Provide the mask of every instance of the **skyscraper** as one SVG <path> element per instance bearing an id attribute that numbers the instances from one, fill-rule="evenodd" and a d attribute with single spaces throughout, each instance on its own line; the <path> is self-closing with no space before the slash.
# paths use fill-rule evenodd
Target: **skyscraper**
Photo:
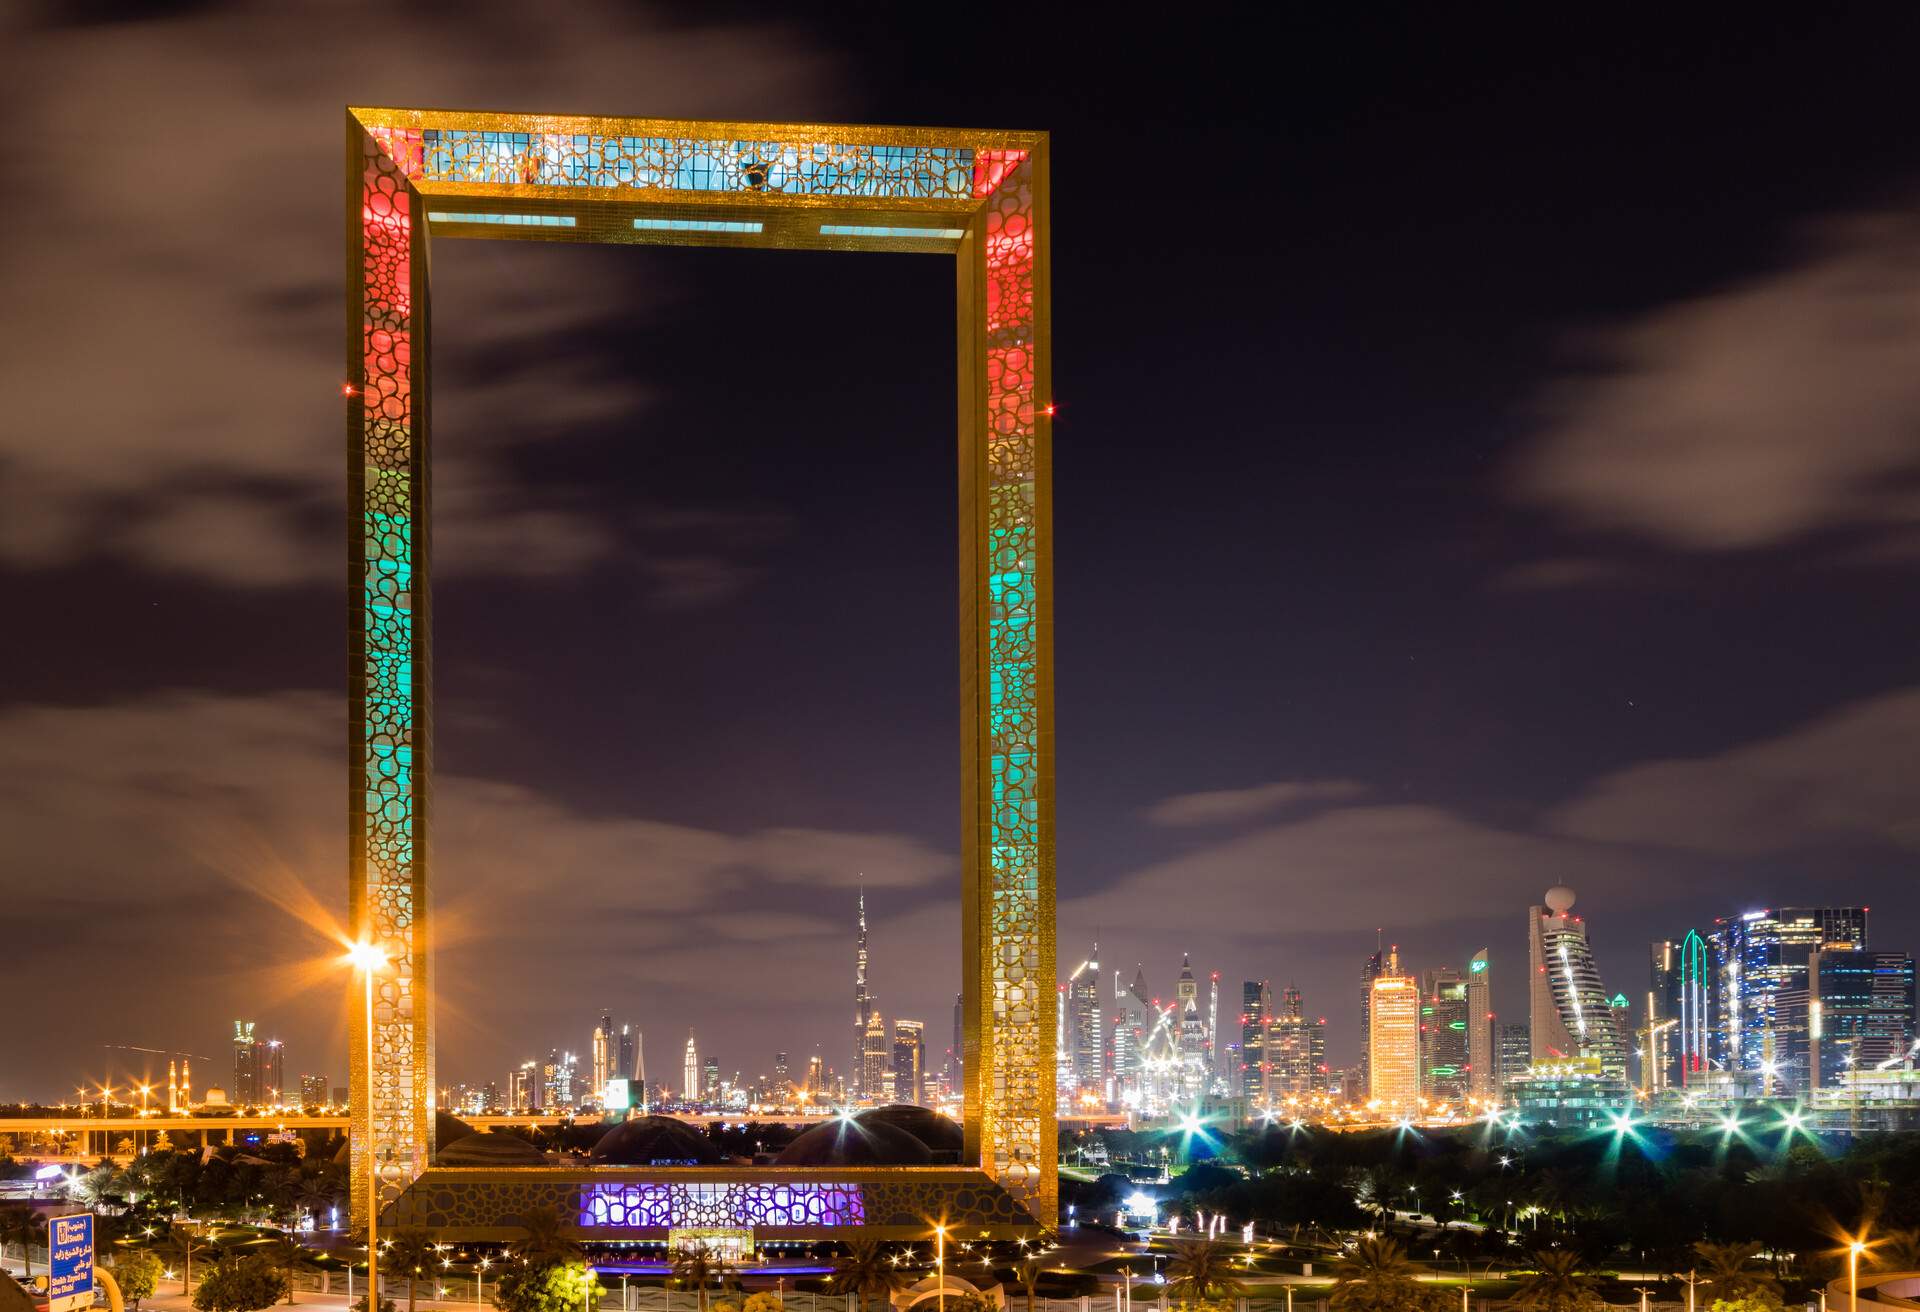
<path id="1" fill-rule="evenodd" d="M 577 1079 L 577 1060 L 573 1053 L 550 1048 L 549 1056 L 541 1069 L 541 1084 L 539 1103 L 543 1110 L 550 1112 L 574 1107 L 578 1098 Z"/>
<path id="2" fill-rule="evenodd" d="M 1198 1099 L 1206 1090 L 1208 1079 L 1206 1024 L 1199 1006 L 1198 983 L 1191 969 L 1190 957 L 1183 953 L 1182 970 L 1177 982 L 1179 1082 L 1179 1097 L 1189 1101 Z"/>
<path id="3" fill-rule="evenodd" d="M 683 1100 L 691 1105 L 700 1101 L 702 1089 L 701 1078 L 701 1066 L 694 1031 L 690 1028 L 684 1052 L 683 1065 Z"/>
<path id="4" fill-rule="evenodd" d="M 1240 1047 L 1238 1092 L 1257 1108 L 1271 1105 L 1267 1076 L 1266 1031 L 1274 1008 L 1269 981 L 1243 981 L 1240 1021 Z"/>
<path id="5" fill-rule="evenodd" d="M 591 1070 L 591 1099 L 597 1103 L 604 1103 L 607 1080 L 615 1073 L 613 1064 L 617 1056 L 617 1042 L 610 1013 L 604 1012 L 592 1035 Z"/>
<path id="6" fill-rule="evenodd" d="M 1361 1087 L 1358 1093 L 1366 1096 L 1371 1086 L 1371 1013 L 1372 983 L 1382 974 L 1384 967 L 1384 949 L 1378 948 L 1367 959 L 1363 967 L 1361 991 L 1360 1030 L 1361 1048 L 1360 1067 Z"/>
<path id="7" fill-rule="evenodd" d="M 950 1051 L 951 1081 L 955 1090 L 964 1090 L 965 1069 L 964 1018 L 964 995 L 956 994 L 952 1017 L 952 1046 Z"/>
<path id="8" fill-rule="evenodd" d="M 864 889 L 863 884 L 858 895 L 857 907 L 858 925 L 855 970 L 854 1004 L 855 1010 L 852 1072 L 853 1092 L 857 1095 L 863 1092 L 862 1083 L 866 1068 L 865 1052 L 868 1032 L 874 1016 L 873 1001 L 868 988 L 868 953 L 867 924 L 864 906 Z"/>
<path id="9" fill-rule="evenodd" d="M 1806 988 L 1808 962 L 1812 953 L 1863 950 L 1869 945 L 1866 907 L 1804 907 L 1754 911 L 1718 923 L 1712 937 L 1719 950 L 1726 1068 L 1732 1070 L 1780 1072 L 1782 1042 L 1776 1004 L 1785 991 Z"/>
<path id="10" fill-rule="evenodd" d="M 252 1021 L 234 1021 L 234 1087 L 230 1101 L 237 1106 L 255 1106 L 278 1102 L 285 1088 L 283 1050 L 281 1041 L 256 1037 L 256 1023 Z"/>
<path id="11" fill-rule="evenodd" d="M 1838 1086 L 1848 1068 L 1869 1069 L 1904 1058 L 1916 1034 L 1915 960 L 1905 953 L 1845 948 L 1812 952 L 1801 978 L 1775 998 L 1776 1054 L 1782 1080 L 1792 1092 L 1804 1096 L 1818 1089 Z"/>
<path id="12" fill-rule="evenodd" d="M 892 1067 L 896 1102 L 924 1104 L 924 1022 L 896 1018 L 894 1025 Z"/>
<path id="13" fill-rule="evenodd" d="M 1483 949 L 1470 958 L 1467 979 L 1469 1095 L 1484 1101 L 1496 1100 L 1499 1095 L 1499 1078 L 1495 1030 L 1496 1018 L 1492 1004 L 1489 950 Z"/>
<path id="14" fill-rule="evenodd" d="M 1329 1073 L 1325 1053 L 1325 1018 L 1309 1019 L 1304 1012 L 1302 995 L 1296 986 L 1290 984 L 1284 991 L 1278 1011 L 1267 1024 L 1265 1036 L 1266 1100 L 1263 1107 L 1281 1106 L 1287 1099 L 1304 1099 L 1325 1089 Z"/>
<path id="15" fill-rule="evenodd" d="M 630 1081 L 640 1082 L 644 1081 L 644 1070 L 640 1053 L 640 1035 L 638 1029 L 624 1022 L 620 1027 L 615 1064 L 615 1074 Z"/>
<path id="16" fill-rule="evenodd" d="M 509 1071 L 507 1086 L 507 1106 L 509 1111 L 516 1113 L 526 1112 L 536 1105 L 538 1095 L 536 1088 L 536 1065 L 530 1060 Z"/>
<path id="17" fill-rule="evenodd" d="M 1504 1023 L 1497 1026 L 1497 1062 L 1500 1098 L 1507 1097 L 1507 1087 L 1510 1081 L 1527 1073 L 1532 1060 L 1529 1026 L 1523 1023 Z"/>
<path id="18" fill-rule="evenodd" d="M 1068 1053 L 1070 1057 L 1074 1091 L 1078 1096 L 1092 1095 L 1104 1103 L 1107 1089 L 1105 1018 L 1100 991 L 1100 968 L 1098 943 L 1096 938 L 1091 956 L 1073 971 L 1068 979 L 1066 1000 Z"/>
<path id="19" fill-rule="evenodd" d="M 330 1100 L 330 1082 L 325 1074 L 302 1074 L 299 1082 L 301 1106 L 312 1107 L 326 1105 Z"/>
<path id="20" fill-rule="evenodd" d="M 892 1070 L 892 1055 L 884 1018 L 877 1011 L 870 1013 L 863 1040 L 857 1072 L 862 1099 L 877 1104 L 885 1100 L 889 1074 Z"/>
<path id="21" fill-rule="evenodd" d="M 1369 1097 L 1389 1113 L 1411 1111 L 1417 1107 L 1420 1095 L 1420 990 L 1415 980 L 1400 973 L 1396 949 L 1390 956 L 1381 974 L 1371 982 L 1369 1009 Z"/>
<path id="22" fill-rule="evenodd" d="M 1428 971 L 1423 982 L 1421 1009 L 1421 1079 L 1423 1096 L 1455 1103 L 1464 1102 L 1470 1081 L 1468 983 L 1459 972 L 1448 966 Z"/>
<path id="23" fill-rule="evenodd" d="M 1583 918 L 1570 913 L 1577 897 L 1571 888 L 1556 886 L 1546 891 L 1545 905 L 1530 908 L 1528 919 L 1531 994 L 1530 1023 L 1532 1059 L 1537 1062 L 1573 1057 L 1593 1057 L 1599 1060 L 1603 1075 L 1626 1078 L 1629 1043 L 1624 1024 L 1624 1009 L 1616 1009 L 1603 987 Z"/>

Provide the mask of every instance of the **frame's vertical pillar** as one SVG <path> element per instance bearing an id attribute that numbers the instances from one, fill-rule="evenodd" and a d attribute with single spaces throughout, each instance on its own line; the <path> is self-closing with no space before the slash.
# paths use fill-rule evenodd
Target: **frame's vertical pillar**
<path id="1" fill-rule="evenodd" d="M 366 130 L 349 114 L 347 135 L 348 457 L 349 501 L 349 892 L 355 939 L 379 945 L 390 963 L 375 979 L 371 1070 L 360 978 L 351 982 L 351 1222 L 364 1228 L 368 1211 L 422 1171 L 431 1152 L 434 1091 L 426 837 L 431 705 L 427 541 L 429 505 L 426 395 L 426 226 L 409 176 L 419 172 L 420 133 L 392 129 Z M 377 1164 L 383 1199 L 370 1198 L 369 1174 Z"/>
<path id="2" fill-rule="evenodd" d="M 963 946 L 967 1148 L 1045 1226 L 1056 1219 L 1054 778 L 1050 422 L 1050 358 L 1047 162 L 1045 144 L 1032 151 L 984 151 L 976 161 L 975 192 L 984 199 L 958 252 L 962 713 L 963 753 Z"/>

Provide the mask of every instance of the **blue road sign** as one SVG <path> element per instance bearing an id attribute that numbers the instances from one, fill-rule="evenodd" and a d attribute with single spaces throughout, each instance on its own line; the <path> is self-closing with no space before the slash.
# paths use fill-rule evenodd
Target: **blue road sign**
<path id="1" fill-rule="evenodd" d="M 94 1272 L 95 1247 L 93 1215 L 89 1213 L 49 1218 L 48 1225 L 50 1259 L 49 1263 L 48 1312 L 65 1312 L 90 1307 L 93 1302 L 95 1285 Z"/>

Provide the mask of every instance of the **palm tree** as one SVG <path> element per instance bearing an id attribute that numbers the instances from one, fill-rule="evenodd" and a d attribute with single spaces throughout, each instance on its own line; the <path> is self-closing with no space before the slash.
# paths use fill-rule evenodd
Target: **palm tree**
<path id="1" fill-rule="evenodd" d="M 32 1275 L 31 1260 L 31 1244 L 45 1232 L 45 1221 L 34 1209 L 26 1207 L 10 1207 L 0 1212 L 0 1252 L 7 1243 L 17 1243 L 21 1246 L 26 1278 L 30 1284 Z"/>
<path id="2" fill-rule="evenodd" d="M 1536 1270 L 1522 1278 L 1514 1300 L 1519 1307 L 1540 1309 L 1544 1312 L 1574 1312 L 1599 1306 L 1598 1296 L 1594 1291 L 1595 1279 L 1581 1271 L 1582 1263 L 1577 1253 L 1567 1250 L 1551 1250 L 1536 1254 L 1535 1261 Z"/>
<path id="3" fill-rule="evenodd" d="M 296 1272 L 303 1269 L 311 1269 L 313 1265 L 305 1248 L 288 1234 L 283 1234 L 267 1242 L 264 1249 L 277 1266 L 284 1272 L 287 1288 L 287 1303 L 291 1306 L 295 1301 L 293 1282 Z"/>
<path id="4" fill-rule="evenodd" d="M 1231 1266 L 1232 1252 L 1226 1243 L 1215 1240 L 1192 1240 L 1179 1243 L 1167 1267 L 1169 1293 L 1197 1303 L 1206 1301 L 1214 1294 L 1235 1300 L 1246 1292 L 1244 1285 L 1234 1274 Z"/>
<path id="5" fill-rule="evenodd" d="M 1412 1261 L 1399 1243 L 1390 1239 L 1364 1237 L 1334 1266 L 1335 1282 L 1331 1303 L 1335 1312 L 1388 1312 L 1413 1305 L 1417 1297 L 1416 1275 L 1424 1268 Z"/>
<path id="6" fill-rule="evenodd" d="M 1029 1250 L 1024 1251 L 1013 1269 L 1015 1277 L 1025 1293 L 1027 1312 L 1034 1312 L 1038 1285 L 1045 1271 L 1044 1250 Z"/>
<path id="7" fill-rule="evenodd" d="M 527 1233 L 519 1246 L 520 1254 L 534 1267 L 573 1260 L 582 1256 L 584 1250 L 574 1237 L 573 1228 L 555 1207 L 537 1206 L 526 1209 L 520 1216 L 521 1228 Z"/>
<path id="8" fill-rule="evenodd" d="M 1777 1301 L 1781 1296 L 1781 1287 L 1776 1279 L 1764 1270 L 1752 1270 L 1750 1264 L 1759 1259 L 1760 1246 L 1756 1244 L 1724 1244 L 1701 1242 L 1694 1246 L 1707 1281 L 1711 1283 L 1716 1299 L 1732 1300 L 1743 1295 L 1752 1294 L 1768 1295 Z"/>
<path id="9" fill-rule="evenodd" d="M 672 1278 L 695 1289 L 699 1312 L 708 1312 L 708 1285 L 717 1282 L 723 1286 L 735 1273 L 735 1269 L 722 1254 L 707 1246 L 698 1244 L 677 1249 L 671 1255 Z"/>
<path id="10" fill-rule="evenodd" d="M 438 1255 L 438 1250 L 426 1232 L 418 1229 L 402 1229 L 383 1245 L 381 1264 L 384 1269 L 406 1275 L 408 1285 L 408 1312 L 414 1312 L 417 1280 L 425 1273 L 431 1270 Z"/>
<path id="11" fill-rule="evenodd" d="M 851 1241 L 836 1266 L 833 1278 L 839 1292 L 856 1295 L 863 1312 L 875 1295 L 885 1299 L 904 1284 L 904 1278 L 897 1264 L 886 1256 L 877 1241 Z"/>

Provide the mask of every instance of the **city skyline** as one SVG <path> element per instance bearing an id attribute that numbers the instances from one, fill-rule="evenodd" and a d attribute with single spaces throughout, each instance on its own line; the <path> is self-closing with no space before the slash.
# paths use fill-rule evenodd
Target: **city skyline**
<path id="1" fill-rule="evenodd" d="M 1624 1080 L 1643 1082 L 1646 1034 L 1633 1028 L 1646 1023 L 1648 1006 L 1657 1007 L 1663 1017 L 1678 1009 L 1678 964 L 1672 964 L 1676 986 L 1657 1003 L 1660 946 L 1666 939 L 1653 939 L 1656 966 L 1648 977 L 1644 943 L 1637 970 L 1623 963 L 1617 976 L 1601 963 L 1612 959 L 1603 950 L 1611 925 L 1602 920 L 1593 957 L 1553 958 L 1563 964 L 1537 975 L 1527 955 L 1542 951 L 1534 926 L 1549 925 L 1549 958 L 1553 927 L 1573 925 L 1576 945 L 1586 944 L 1585 902 L 1579 915 L 1571 913 L 1577 891 L 1557 885 L 1544 893 L 1545 904 L 1528 907 L 1528 937 L 1515 954 L 1495 942 L 1453 961 L 1435 960 L 1417 945 L 1387 944 L 1382 930 L 1376 932 L 1381 973 L 1406 979 L 1420 1001 L 1432 1003 L 1447 980 L 1458 986 L 1461 1003 L 1486 991 L 1494 1004 L 1490 1028 L 1482 1034 L 1471 1005 L 1462 1009 L 1461 1057 L 1484 1037 L 1487 1052 L 1498 1061 L 1501 1029 L 1519 1025 L 1528 1030 L 1532 1061 L 1589 1052 L 1603 1056 L 1605 1069 Z M 1175 1018 L 1169 1041 L 1178 1048 L 1186 1043 L 1213 1056 L 1208 1068 L 1220 1078 L 1213 1091 L 1240 1093 L 1237 1072 L 1246 1007 L 1235 1013 L 1230 1004 L 1242 983 L 1202 960 L 1197 975 L 1192 951 L 1182 951 L 1180 965 L 1158 974 L 1140 960 L 1129 967 L 1101 963 L 1097 942 L 1092 956 L 1077 965 L 1062 962 L 1060 1028 L 1062 1081 L 1086 1059 L 1083 1012 L 1093 1005 L 1093 1024 L 1105 1037 L 1096 1040 L 1108 1086 L 1129 1043 L 1119 1033 L 1122 1003 L 1111 994 L 1122 979 L 1145 985 L 1144 1029 L 1152 1029 L 1151 1004 L 1158 1004 Z M 533 1103 L 550 1087 L 554 1062 L 564 1061 L 563 1098 L 570 1106 L 596 1101 L 606 1075 L 635 1070 L 644 1075 L 644 1026 L 617 1007 L 603 1005 L 584 1009 L 585 1040 L 568 1031 L 557 1045 L 537 1037 L 522 1045 L 527 1055 L 547 1051 L 547 1058 L 516 1056 L 497 1072 L 476 1067 L 466 1053 L 448 1051 L 441 1070 L 440 1087 L 482 1089 L 493 1083 L 509 1098 L 516 1069 L 533 1069 Z M 871 1095 L 863 1086 L 859 1052 L 844 1065 L 833 1060 L 825 1037 L 808 1050 L 799 1039 L 761 1054 L 723 1028 L 706 1031 L 696 1044 L 697 1026 L 690 1026 L 677 1077 L 646 1079 L 646 1087 L 669 1099 L 688 1099 L 689 1086 L 707 1094 L 710 1074 L 749 1087 L 786 1067 L 792 1051 L 804 1054 L 795 1084 L 807 1088 L 807 1072 L 815 1060 L 822 1067 L 822 1089 L 839 1088 L 846 1103 L 877 1103 L 896 1099 Z M 1243 978 L 1247 988 L 1260 981 L 1269 987 L 1261 1003 L 1270 1019 L 1293 1015 L 1317 1023 L 1315 1046 L 1322 1051 L 1327 1074 L 1336 1084 L 1343 1072 L 1353 1071 L 1364 1086 L 1369 1079 L 1366 1023 L 1361 998 L 1374 993 L 1366 957 L 1354 959 L 1350 986 L 1322 1000 L 1307 995 L 1292 977 L 1278 984 L 1272 974 Z M 865 998 L 872 1024 L 862 1032 L 876 1036 L 870 1057 L 874 1072 L 893 1077 L 899 1065 L 898 1029 L 907 1025 L 923 1037 L 929 1021 L 903 1012 L 889 1015 L 865 984 L 873 958 L 864 889 L 856 893 L 847 941 L 857 962 L 856 1006 Z M 1859 953 L 1862 961 L 1906 962 L 1908 1031 L 1914 1029 L 1911 951 L 1868 929 L 1869 907 L 1788 910 L 1802 921 L 1821 916 L 1819 932 L 1789 940 L 1831 948 L 1851 942 L 1871 950 Z M 246 1096 L 250 1081 L 264 1080 L 257 1064 L 271 1060 L 276 1071 L 283 1069 L 285 1046 L 272 1023 L 232 1021 L 233 1063 L 209 1080 L 204 1064 L 200 1089 L 218 1089 L 223 1100 L 240 1105 L 260 1101 Z M 1740 1030 L 1730 1030 L 1717 999 L 1711 1003 L 1714 1014 L 1714 1066 L 1751 1070 L 1759 1066 L 1758 1046 L 1763 1030 L 1772 1043 L 1773 1017 L 1743 1019 Z M 1567 1027 L 1578 1023 L 1580 1004 L 1614 995 L 1627 999 L 1617 1038 L 1593 1038 L 1592 1046 L 1574 1039 Z M 144 1064 L 124 1058 L 82 1075 L 80 1089 L 112 1078 L 129 1098 L 136 1078 L 161 1087 L 155 1059 L 164 1055 L 160 1050 L 122 1047 L 120 1051 L 145 1051 Z M 1730 934 L 1752 937 L 1755 925 L 1773 925 L 1768 909 L 1750 909 L 1711 917 L 1701 925 L 1708 941 L 1719 943 Z M 317 1060 L 304 1050 L 293 1077 L 280 1077 L 289 1090 L 305 1087 L 314 1073 L 331 1088 L 339 1086 L 326 1072 L 346 1069 L 343 1053 Z M 950 1055 L 945 1043 L 929 1044 L 920 1037 L 920 1063 L 928 1081 L 944 1073 Z M 1209 1018 L 1199 980 L 1208 976 L 1215 991 L 1227 980 L 1230 1005 Z M 1804 984 L 1798 1034 L 1791 1061 L 1808 1064 Z M 66 1094 L 56 1080 L 54 1088 L 6 1096 L 9 1101 L 60 1101 Z M 1663 1044 L 1654 1057 L 1664 1072 L 1653 1087 L 1686 1082 L 1669 1078 L 1664 1069 L 1684 1056 Z M 1488 1096 L 1489 1091 L 1472 1080 L 1469 1060 L 1456 1095 Z M 1724 959 L 1716 954 L 1707 992 L 1723 990 Z M 1873 1051 L 1875 1058 L 1898 1054 L 1905 1043 L 1897 1038 L 1884 1039 Z M 1794 978 L 1776 968 L 1762 996 L 1770 997 Z M 1726 1044 L 1733 1043 L 1736 1054 L 1742 1033 L 1751 1051 L 1744 1063 L 1726 1058 Z M 1198 1086 L 1182 1086 L 1176 1099 L 1194 1105 L 1205 1095 Z M 1182 1000 L 1191 999 L 1192 1034 L 1182 1041 Z M 1599 972 L 1573 988 L 1572 975 L 1589 969 L 1588 962 Z M 1084 977 L 1095 986 L 1083 999 L 1075 986 Z M 1414 1084 L 1424 1094 L 1430 1089 L 1424 1067 Z M 635 1080 L 634 1106 L 640 1105 L 642 1080 Z M 1416 1060 L 1430 1060 L 1424 1039 Z M 1781 1023 L 1781 1043 L 1788 1043 L 1788 1026 Z M 1780 1065 L 1788 1066 L 1789 1055 L 1783 1046 Z M 610 1041 L 601 1057 L 603 1032 Z M 1566 988 L 1553 976 L 1567 975 Z M 926 1101 L 918 1095 L 897 1101 Z M 1782 1087 L 1793 1087 L 1783 1075 Z M 1828 1066 L 1836 1059 L 1829 1049 Z"/>
<path id="2" fill-rule="evenodd" d="M 1492 949 L 1500 1014 L 1520 1013 L 1516 910 L 1563 881 L 1591 908 L 1601 977 L 1630 994 L 1651 942 L 1747 909 L 1841 901 L 1874 907 L 1876 941 L 1920 943 L 1906 793 L 1920 739 L 1919 618 L 1898 602 L 1919 558 L 1900 484 L 1920 403 L 1906 383 L 1914 166 L 1895 75 L 1848 74 L 1902 46 L 1884 30 L 1768 29 L 1704 70 L 1645 60 L 1629 32 L 1577 44 L 1526 22 L 1377 31 L 1337 14 L 1288 19 L 1291 78 L 1258 64 L 1184 82 L 1181 115 L 1139 114 L 1131 88 L 1162 73 L 1112 36 L 1034 19 L 1035 59 L 1099 77 L 989 85 L 990 47 L 904 12 L 861 24 L 747 10 L 716 26 L 589 11 L 540 28 L 487 8 L 450 36 L 429 20 L 352 7 L 322 32 L 271 10 L 183 10 L 70 28 L 10 17 L 0 65 L 19 86 L 17 180 L 56 221 L 17 234 L 0 378 L 18 407 L 0 446 L 0 575 L 18 614 L 64 617 L 8 650 L 0 709 L 0 830 L 20 924 L 5 978 L 29 995 L 59 977 L 94 1019 L 77 1028 L 31 1008 L 0 1097 L 64 1090 L 120 1044 L 211 1052 L 244 1015 L 343 1079 L 343 979 L 318 968 L 343 922 L 338 226 L 330 191 L 345 102 L 494 103 L 500 47 L 515 50 L 514 101 L 667 115 L 1006 125 L 1050 129 L 1059 148 L 1058 342 L 1059 943 L 1076 961 L 1097 934 L 1108 970 L 1141 961 L 1165 996 L 1183 950 L 1232 997 L 1246 978 L 1298 983 L 1343 1066 L 1356 1057 L 1356 967 L 1381 931 L 1422 972 Z M 601 1005 L 656 1034 L 656 1076 L 688 1023 L 746 1070 L 780 1049 L 849 1061 L 846 906 L 865 875 L 882 1009 L 942 1030 L 958 975 L 952 460 L 951 278 L 916 258 L 446 246 L 438 251 L 441 502 L 438 693 L 441 1044 L 452 1078 L 490 1079 L 561 1040 L 582 1055 Z M 1086 221 L 1119 165 L 1115 124 L 1142 153 L 1240 184 L 1267 225 L 1242 249 Z M 130 205 L 98 192 L 175 155 L 164 123 L 218 119 L 224 148 L 176 160 Z M 432 69 L 369 70 L 356 20 L 443 49 Z M 1165 54 L 1194 69 L 1246 57 L 1198 29 Z M 236 80 L 217 51 L 272 50 L 285 77 Z M 1514 55 L 1531 39 L 1557 52 L 1551 87 Z M 250 222 L 208 224 L 242 189 L 265 198 Z M 1200 489 L 1164 491 L 1172 434 Z M 1740 378 L 1705 425 L 1691 399 Z M 1808 111 L 1773 94 L 1813 78 Z M 1863 347 L 1852 323 L 1894 325 Z"/>

